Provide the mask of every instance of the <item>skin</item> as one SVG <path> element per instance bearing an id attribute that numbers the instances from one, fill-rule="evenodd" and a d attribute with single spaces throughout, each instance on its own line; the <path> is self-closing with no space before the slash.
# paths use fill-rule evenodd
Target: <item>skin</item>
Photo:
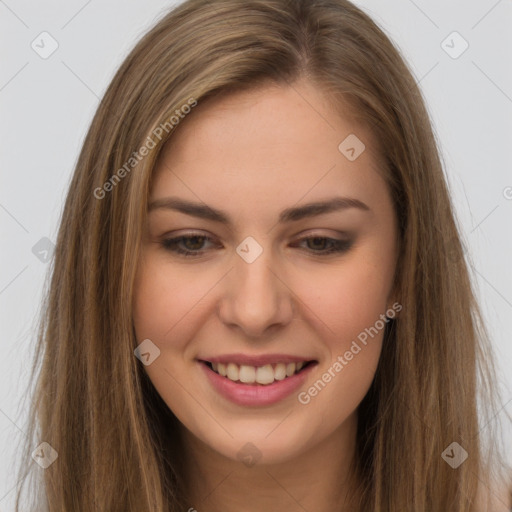
<path id="1" fill-rule="evenodd" d="M 160 356 L 145 368 L 157 391 L 182 424 L 187 465 L 186 472 L 193 507 L 202 512 L 259 511 L 280 506 L 289 511 L 354 510 L 346 496 L 357 480 L 347 470 L 354 456 L 358 406 L 372 383 L 382 347 L 383 329 L 306 405 L 299 403 L 296 392 L 276 404 L 262 407 L 239 406 L 225 399 L 212 388 L 196 358 L 232 353 L 258 354 L 285 353 L 319 361 L 299 391 L 305 391 L 347 351 L 360 333 L 374 324 L 396 302 L 392 289 L 397 253 L 397 224 L 388 187 L 378 170 L 379 158 L 372 135 L 348 116 L 348 110 L 340 116 L 318 89 L 303 79 L 291 87 L 270 85 L 199 104 L 182 123 L 158 161 L 149 202 L 172 196 L 204 204 L 225 212 L 233 221 L 232 227 L 164 208 L 150 210 L 134 297 L 134 321 L 137 340 L 149 339 L 160 348 Z M 281 210 L 336 196 L 355 198 L 365 203 L 370 210 L 349 208 L 279 225 L 278 216 Z M 213 238 L 213 243 L 181 242 L 189 250 L 204 251 L 200 256 L 184 257 L 163 247 L 162 240 L 191 232 Z M 318 255 L 325 247 L 303 239 L 313 236 L 353 240 L 347 252 Z M 349 161 L 337 147 L 352 132 L 366 144 L 366 150 L 354 161 Z M 235 250 L 247 236 L 252 236 L 264 250 L 254 262 L 246 263 Z M 255 465 L 245 466 L 236 456 L 247 442 L 253 443 L 261 457 Z"/>

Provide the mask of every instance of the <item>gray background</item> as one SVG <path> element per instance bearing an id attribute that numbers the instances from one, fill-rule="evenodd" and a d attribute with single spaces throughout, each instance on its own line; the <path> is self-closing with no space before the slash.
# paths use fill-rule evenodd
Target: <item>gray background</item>
<path id="1" fill-rule="evenodd" d="M 0 365 L 0 512 L 12 510 L 15 481 L 13 472 L 17 445 L 24 436 L 27 404 L 20 401 L 28 380 L 34 340 L 34 330 L 47 265 L 43 260 L 47 243 L 56 239 L 57 225 L 70 177 L 90 121 L 107 84 L 134 43 L 174 2 L 157 1 L 81 0 L 29 2 L 25 0 L 0 0 L 0 35 L 3 52 L 0 73 L 0 130 L 1 152 L 0 225 L 2 245 L 0 265 L 0 314 L 2 335 Z M 462 226 L 482 307 L 498 356 L 504 390 L 502 408 L 496 411 L 496 421 L 503 420 L 505 408 L 512 414 L 512 326 L 511 224 L 512 216 L 512 70 L 512 0 L 432 1 L 423 0 L 355 1 L 366 10 L 399 46 L 422 87 L 440 144 L 458 216 Z M 39 35 L 46 30 L 59 45 L 55 53 L 43 60 L 30 44 L 41 44 Z M 465 43 L 451 34 L 457 30 L 470 47 L 455 59 Z M 512 432 L 506 431 L 507 454 L 512 452 Z M 45 50 L 50 49 L 50 40 L 45 38 Z"/>

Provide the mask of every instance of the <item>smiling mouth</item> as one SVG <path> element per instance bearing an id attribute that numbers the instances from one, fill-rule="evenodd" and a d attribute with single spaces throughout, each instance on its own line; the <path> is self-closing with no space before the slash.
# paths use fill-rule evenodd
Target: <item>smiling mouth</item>
<path id="1" fill-rule="evenodd" d="M 200 361 L 211 369 L 210 370 L 227 379 L 240 384 L 256 385 L 260 385 L 264 386 L 272 384 L 277 381 L 283 381 L 301 372 L 306 368 L 318 362 L 316 361 L 308 361 L 268 364 L 261 366 L 240 365 L 233 363 L 221 363 L 206 361 Z"/>

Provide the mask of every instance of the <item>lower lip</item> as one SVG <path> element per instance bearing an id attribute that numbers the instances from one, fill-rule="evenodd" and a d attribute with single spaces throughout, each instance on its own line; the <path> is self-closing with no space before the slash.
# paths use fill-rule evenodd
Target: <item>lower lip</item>
<path id="1" fill-rule="evenodd" d="M 276 403 L 285 398 L 301 387 L 312 369 L 318 363 L 312 363 L 298 373 L 279 381 L 275 381 L 271 384 L 266 385 L 237 383 L 216 373 L 203 362 L 199 363 L 213 387 L 223 396 L 236 404 L 244 406 L 264 406 Z"/>

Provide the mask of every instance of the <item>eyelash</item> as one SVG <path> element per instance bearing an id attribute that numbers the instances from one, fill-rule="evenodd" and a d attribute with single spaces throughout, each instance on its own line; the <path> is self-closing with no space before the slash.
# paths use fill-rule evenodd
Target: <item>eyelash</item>
<path id="1" fill-rule="evenodd" d="M 180 255 L 186 257 L 198 257 L 203 255 L 204 251 L 191 251 L 180 248 L 178 244 L 185 240 L 189 240 L 193 238 L 199 238 L 206 242 L 213 242 L 212 238 L 205 235 L 193 234 L 189 234 L 178 237 L 161 240 L 161 244 L 166 250 Z M 323 251 L 307 250 L 314 255 L 327 256 L 333 254 L 338 254 L 346 252 L 351 248 L 353 242 L 346 240 L 340 240 L 327 237 L 317 236 L 311 236 L 300 239 L 299 242 L 303 242 L 309 240 L 318 239 L 327 241 L 331 247 L 327 250 Z"/>

